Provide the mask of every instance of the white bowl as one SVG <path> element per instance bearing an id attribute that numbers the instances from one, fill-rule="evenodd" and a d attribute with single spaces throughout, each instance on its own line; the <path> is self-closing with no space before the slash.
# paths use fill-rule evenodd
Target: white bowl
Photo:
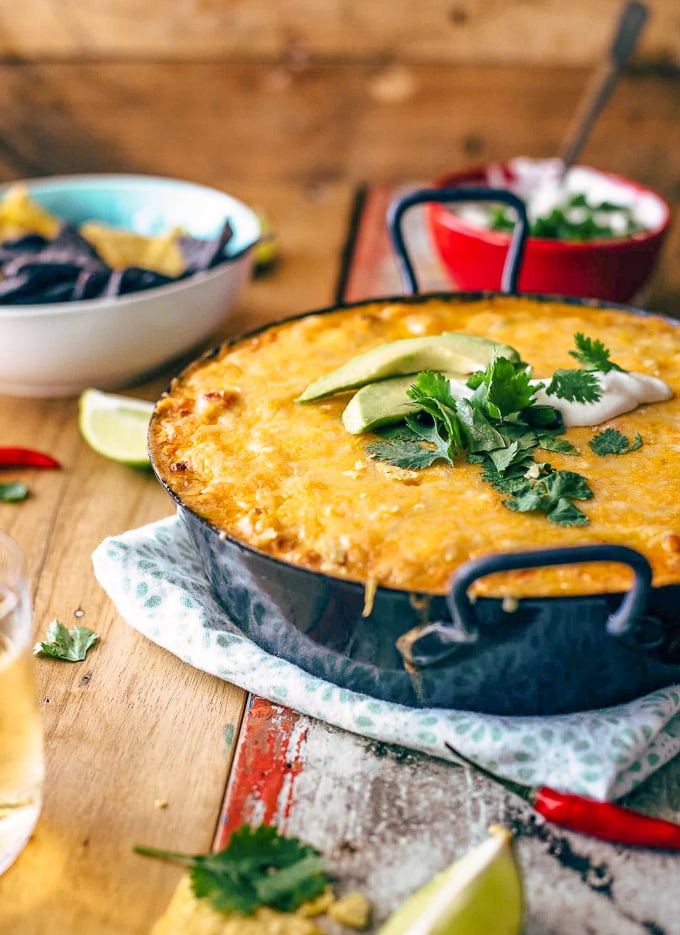
<path id="1" fill-rule="evenodd" d="M 250 272 L 253 248 L 261 234 L 257 215 L 242 202 L 218 190 L 183 181 L 147 176 L 119 175 L 79 175 L 25 181 L 31 198 L 59 217 L 77 224 L 89 218 L 147 235 L 160 234 L 179 225 L 195 238 L 214 238 L 228 217 L 234 232 L 227 249 L 229 259 L 210 270 L 194 274 L 178 282 L 122 296 L 49 304 L 0 306 L 0 394 L 47 397 L 76 395 L 88 385 L 110 390 L 125 385 L 205 342 L 222 325 Z"/>

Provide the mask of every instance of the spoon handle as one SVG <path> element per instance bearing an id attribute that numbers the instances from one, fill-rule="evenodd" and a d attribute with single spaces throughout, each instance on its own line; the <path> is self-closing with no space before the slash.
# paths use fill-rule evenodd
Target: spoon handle
<path id="1" fill-rule="evenodd" d="M 606 59 L 594 73 L 576 113 L 560 155 L 563 166 L 562 175 L 574 164 L 584 145 L 598 116 L 604 107 L 618 80 L 620 74 L 632 55 L 649 13 L 648 8 L 644 3 L 633 0 L 624 7 Z"/>

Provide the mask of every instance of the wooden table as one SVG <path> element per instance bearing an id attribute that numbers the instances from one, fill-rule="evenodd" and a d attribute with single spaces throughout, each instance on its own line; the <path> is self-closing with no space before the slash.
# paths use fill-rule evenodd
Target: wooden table
<path id="1" fill-rule="evenodd" d="M 164 908 L 179 876 L 177 868 L 133 855 L 134 841 L 196 852 L 207 850 L 248 807 L 243 801 L 219 818 L 247 701 L 243 692 L 188 667 L 141 637 L 119 617 L 94 579 L 89 555 L 104 537 L 168 515 L 171 504 L 152 476 L 101 459 L 78 436 L 76 400 L 0 400 L 0 436 L 4 443 L 41 447 L 61 460 L 63 471 L 24 473 L 33 495 L 20 506 L 0 505 L 0 527 L 15 537 L 27 553 L 34 586 L 36 637 L 54 616 L 71 626 L 78 620 L 99 632 L 102 641 L 83 664 L 37 663 L 47 749 L 46 799 L 36 834 L 19 860 L 0 880 L 0 935 L 143 935 Z M 8 177 L 57 171 L 144 168 L 217 183 L 270 212 L 282 244 L 282 263 L 273 276 L 250 284 L 224 333 L 334 302 L 358 180 L 430 177 L 453 162 L 466 160 L 499 140 L 490 113 L 534 86 L 520 69 L 479 70 L 426 67 L 416 74 L 417 95 L 388 104 L 363 92 L 372 74 L 359 65 L 341 76 L 332 66 L 285 86 L 278 71 L 263 74 L 253 67 L 143 65 L 98 66 L 96 82 L 87 81 L 87 66 L 45 66 L 12 78 L 33 108 L 36 131 L 17 121 L 17 148 L 0 153 Z M 530 935 L 581 932 L 669 935 L 680 930 L 676 858 L 609 847 L 538 826 L 520 802 L 465 770 L 295 719 L 303 761 L 294 806 L 277 798 L 275 812 L 290 830 L 319 842 L 346 883 L 364 881 L 381 917 L 417 881 L 484 836 L 487 824 L 504 819 L 516 827 L 528 886 Z M 654 118 L 613 105 L 609 117 L 621 141 L 635 121 L 652 120 L 639 148 L 614 149 L 617 168 L 642 176 L 673 197 L 672 158 L 653 160 L 657 141 L 677 135 L 677 124 L 663 80 L 634 78 L 634 88 L 651 103 Z M 541 87 L 529 113 L 521 114 L 493 155 L 551 151 L 559 115 L 566 117 L 582 86 L 583 74 L 554 70 L 551 99 Z M 637 807 L 680 819 L 680 759 L 661 771 L 630 799 Z M 678 311 L 678 234 L 669 244 L 652 296 L 655 308 Z M 235 135 L 217 130 L 200 155 L 181 144 L 204 117 L 203 130 L 229 118 L 221 91 L 229 80 L 238 91 Z M 449 86 L 460 89 L 458 122 L 443 128 L 437 106 Z M 190 101 L 191 86 L 204 91 L 197 110 L 174 108 L 173 80 Z M 68 104 L 59 111 L 82 148 L 67 150 L 62 124 L 54 124 L 55 98 Z M 130 392 L 154 400 L 167 382 L 167 372 Z M 176 147 L 138 156 L 140 143 L 164 134 Z M 270 708 L 258 713 L 274 743 L 283 713 Z M 140 108 L 132 90 L 147 82 L 155 94 L 154 107 Z M 114 151 L 108 150 L 104 105 L 110 105 L 106 120 L 121 127 Z M 21 97 L 1 86 L 0 97 L 16 115 Z M 328 808 L 347 788 L 359 790 L 346 807 Z M 537 145 L 527 146 L 538 113 L 545 117 Z M 473 129 L 486 101 L 488 108 L 480 138 Z M 38 144 L 45 131 L 57 142 L 47 153 Z M 603 159 L 612 142 L 595 138 Z M 253 738 L 247 734 L 239 749 L 244 757 Z M 268 132 L 281 143 L 272 157 Z M 286 725 L 281 742 L 289 743 L 293 724 Z M 361 134 L 344 137 L 360 121 Z M 327 112 L 342 124 L 327 125 Z"/>

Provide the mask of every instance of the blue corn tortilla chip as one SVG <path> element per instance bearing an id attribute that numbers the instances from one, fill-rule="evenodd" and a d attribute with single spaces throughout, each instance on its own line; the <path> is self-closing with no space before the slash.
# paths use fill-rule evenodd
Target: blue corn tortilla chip
<path id="1" fill-rule="evenodd" d="M 5 241 L 0 243 L 0 263 L 4 263 L 18 256 L 26 255 L 30 255 L 34 256 L 44 249 L 51 242 L 44 237 L 38 234 L 29 234 L 18 238 Z"/>
<path id="2" fill-rule="evenodd" d="M 226 247 L 232 239 L 234 232 L 229 220 L 226 220 L 217 237 L 211 240 L 200 240 L 195 238 L 181 237 L 179 241 L 180 248 L 184 257 L 187 267 L 185 275 L 210 269 L 226 258 L 224 252 Z"/>
<path id="3" fill-rule="evenodd" d="M 36 295 L 40 296 L 39 302 L 49 303 L 69 301 L 71 296 L 78 273 L 77 268 L 67 269 L 62 266 L 58 270 L 40 265 L 36 265 L 32 269 L 27 266 L 20 273 L 13 277 L 0 282 L 0 303 L 18 305 L 34 304 L 36 300 Z"/>
<path id="4" fill-rule="evenodd" d="M 144 290 L 171 283 L 182 277 L 172 278 L 151 270 L 135 267 L 127 267 L 126 269 L 112 271 L 103 294 L 107 296 L 121 295 Z"/>
<path id="5" fill-rule="evenodd" d="M 56 236 L 50 240 L 38 234 L 30 234 L 0 243 L 0 304 L 24 305 L 75 301 L 130 294 L 178 281 L 227 261 L 226 248 L 234 234 L 230 221 L 226 220 L 218 235 L 209 241 L 183 236 L 178 243 L 186 263 L 186 270 L 178 277 L 171 277 L 143 267 L 131 266 L 115 270 L 106 264 L 97 251 L 79 232 L 74 225 L 63 223 Z"/>

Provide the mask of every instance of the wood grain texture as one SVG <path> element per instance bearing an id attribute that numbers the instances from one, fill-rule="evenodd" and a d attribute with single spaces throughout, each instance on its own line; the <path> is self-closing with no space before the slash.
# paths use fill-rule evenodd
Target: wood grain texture
<path id="1" fill-rule="evenodd" d="M 218 186 L 269 210 L 281 230 L 284 256 L 295 258 L 298 275 L 320 281 L 324 274 L 317 261 L 324 247 L 302 227 L 303 220 L 317 224 L 335 211 L 334 186 L 414 180 L 425 181 L 464 166 L 524 154 L 543 158 L 556 154 L 588 75 L 583 69 L 498 67 L 494 68 L 423 65 L 402 69 L 396 83 L 393 69 L 360 65 L 309 66 L 299 71 L 273 66 L 201 64 L 0 65 L 0 102 L 6 131 L 0 139 L 0 179 L 75 172 L 130 171 L 182 177 Z M 680 78 L 635 74 L 623 80 L 593 132 L 582 161 L 647 183 L 676 206 L 680 198 Z M 652 298 L 655 307 L 668 309 L 680 303 L 680 232 L 676 224 L 664 252 L 663 274 Z M 279 185 L 290 194 L 282 216 L 269 193 Z"/>
<path id="2" fill-rule="evenodd" d="M 523 935 L 572 935 L 577 932 L 604 935 L 674 935 L 680 915 L 680 895 L 674 881 L 677 876 L 677 855 L 618 847 L 546 824 L 524 801 L 467 768 L 346 733 L 301 715 L 293 733 L 298 742 L 295 770 L 285 794 L 289 804 L 280 820 L 285 832 L 305 838 L 327 856 L 331 872 L 338 876 L 341 892 L 359 890 L 367 894 L 375 907 L 374 931 L 399 902 L 450 862 L 485 839 L 490 825 L 501 822 L 513 830 L 523 874 L 527 904 Z M 634 799 L 634 806 L 679 820 L 680 760 L 676 760 L 650 779 Z"/>
<path id="3" fill-rule="evenodd" d="M 136 171 L 183 176 L 232 189 L 245 181 L 311 186 L 335 180 L 380 183 L 413 177 L 429 178 L 470 164 L 520 154 L 542 157 L 555 155 L 587 80 L 586 70 L 551 67 L 534 71 L 519 67 L 492 68 L 427 65 L 406 67 L 397 81 L 389 68 L 360 65 L 311 65 L 299 71 L 276 66 L 201 64 L 89 64 L 0 65 L 0 98 L 4 128 L 0 145 L 0 174 L 5 178 L 85 171 Z M 680 78 L 639 73 L 624 78 L 597 125 L 583 155 L 584 162 L 648 182 L 668 198 L 677 199 L 680 132 Z"/>
<path id="4" fill-rule="evenodd" d="M 0 879 L 0 935 L 57 935 L 86 932 L 90 935 L 137 935 L 148 930 L 165 905 L 180 873 L 176 867 L 138 857 L 130 848 L 136 842 L 200 852 L 210 849 L 246 695 L 240 690 L 191 668 L 142 638 L 120 618 L 94 577 L 89 556 L 103 538 L 163 517 L 171 511 L 171 503 L 151 474 L 106 461 L 86 447 L 77 430 L 77 400 L 24 400 L 2 397 L 0 401 L 0 438 L 7 444 L 38 446 L 61 460 L 62 471 L 18 471 L 33 492 L 30 500 L 18 505 L 0 504 L 0 528 L 14 536 L 26 552 L 34 585 L 36 638 L 54 616 L 71 626 L 80 621 L 100 634 L 101 642 L 81 665 L 35 660 L 46 733 L 47 779 L 44 808 L 34 836 L 20 860 Z M 350 186 L 334 186 L 310 197 L 303 192 L 265 185 L 266 202 L 287 245 L 277 275 L 251 284 L 221 337 L 297 310 L 301 304 L 311 307 L 331 302 L 352 194 Z M 177 368 L 174 364 L 150 382 L 129 390 L 136 396 L 155 400 Z"/>
<path id="5" fill-rule="evenodd" d="M 590 64 L 603 54 L 622 4 L 619 0 L 573 0 L 568 5 L 560 0 L 426 0 L 415 5 L 407 0 L 285 0 L 187 0 L 169 5 L 158 0 L 99 0 L 85 4 L 67 0 L 32 0 L 10 5 L 6 0 L 0 11 L 0 54 L 25 58 L 56 57 L 68 59 L 111 57 L 236 60 L 287 60 L 298 64 L 309 59 L 408 61 L 465 63 Z M 680 12 L 674 0 L 647 0 L 653 14 L 641 44 L 639 60 L 665 64 L 680 62 Z"/>

